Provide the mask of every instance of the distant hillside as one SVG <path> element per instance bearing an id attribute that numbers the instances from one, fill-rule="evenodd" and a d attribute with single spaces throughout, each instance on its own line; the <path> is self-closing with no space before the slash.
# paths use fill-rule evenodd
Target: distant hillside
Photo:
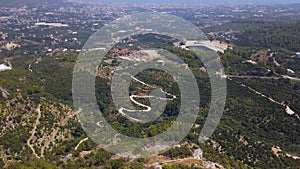
<path id="1" fill-rule="evenodd" d="M 0 6 L 3 7 L 19 7 L 25 5 L 33 6 L 36 5 L 46 3 L 48 2 L 55 3 L 63 2 L 63 0 L 8 0 L 10 1 L 6 0 L 0 0 Z"/>
<path id="2" fill-rule="evenodd" d="M 264 26 L 270 25 L 271 23 L 261 21 L 249 20 L 234 20 L 227 23 L 225 23 L 221 25 L 210 27 L 204 28 L 203 31 L 207 33 L 212 32 L 230 31 L 233 31 L 238 32 L 243 31 L 250 28 L 260 28 Z"/>

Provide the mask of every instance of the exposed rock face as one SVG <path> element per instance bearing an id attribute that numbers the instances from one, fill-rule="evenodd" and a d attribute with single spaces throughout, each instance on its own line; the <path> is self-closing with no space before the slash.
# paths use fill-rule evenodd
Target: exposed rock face
<path id="1" fill-rule="evenodd" d="M 203 157 L 203 153 L 201 149 L 196 149 L 193 154 L 193 157 L 196 159 L 201 160 Z"/>

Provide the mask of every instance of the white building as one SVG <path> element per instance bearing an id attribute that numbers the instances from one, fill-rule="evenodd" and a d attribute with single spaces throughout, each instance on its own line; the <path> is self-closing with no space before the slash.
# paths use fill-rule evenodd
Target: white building
<path id="1" fill-rule="evenodd" d="M 5 64 L 0 64 L 0 73 L 2 71 L 11 70 L 13 69 Z"/>
<path id="2" fill-rule="evenodd" d="M 300 52 L 297 52 L 295 56 L 296 58 L 300 58 Z"/>
<path id="3" fill-rule="evenodd" d="M 288 75 L 292 75 L 296 73 L 291 69 L 287 69 L 287 73 Z"/>
<path id="4" fill-rule="evenodd" d="M 162 165 L 158 164 L 156 164 L 154 168 L 155 169 L 162 169 Z"/>

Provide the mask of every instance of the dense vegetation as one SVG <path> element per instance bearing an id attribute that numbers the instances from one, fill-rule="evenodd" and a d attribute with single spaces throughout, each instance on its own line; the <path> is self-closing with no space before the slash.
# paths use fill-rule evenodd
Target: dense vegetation
<path id="1" fill-rule="evenodd" d="M 275 51 L 282 48 L 293 51 L 300 51 L 300 46 L 299 48 L 300 41 L 299 36 L 300 38 L 300 33 L 299 31 L 300 27 L 300 23 L 298 22 L 296 23 L 275 23 L 268 25 L 267 26 L 250 28 L 246 29 L 239 34 L 238 35 L 238 40 L 234 42 L 236 44 L 242 46 L 249 46 L 262 47 L 269 48 Z"/>
<path id="2" fill-rule="evenodd" d="M 229 31 L 240 32 L 246 30 L 247 30 L 250 28 L 254 28 L 258 29 L 264 27 L 264 26 L 272 24 L 272 23 L 265 22 L 263 21 L 259 21 L 247 19 L 243 19 L 245 20 L 234 20 L 224 24 L 212 27 L 204 28 L 203 31 L 207 33 L 212 32 L 224 32 Z"/>
<path id="3" fill-rule="evenodd" d="M 287 114 L 284 107 L 274 103 L 267 99 L 256 94 L 247 88 L 241 86 L 241 82 L 281 102 L 287 102 L 293 110 L 299 112 L 299 82 L 293 82 L 286 79 L 271 80 L 265 79 L 234 78 L 228 80 L 227 101 L 225 112 L 220 124 L 210 140 L 203 144 L 199 145 L 203 151 L 206 159 L 222 164 L 226 168 L 296 168 L 300 166 L 299 160 L 295 160 L 282 153 L 277 157 L 272 151 L 272 147 L 280 146 L 285 153 L 300 155 L 299 145 L 300 143 L 298 123 L 298 119 Z M 74 147 L 86 136 L 80 125 L 75 119 L 60 128 L 70 129 L 71 139 L 67 139 L 58 143 L 53 149 L 46 152 L 44 159 L 36 159 L 31 153 L 26 144 L 32 126 L 25 129 L 19 123 L 25 121 L 24 115 L 9 108 L 17 104 L 13 103 L 8 109 L 16 113 L 14 123 L 20 125 L 0 136 L 0 144 L 5 149 L 9 149 L 11 163 L 9 168 L 95 168 L 101 166 L 105 168 L 143 168 L 148 159 L 139 159 L 132 161 L 122 158 L 114 159 L 112 154 L 98 148 L 92 140 L 85 141 L 76 151 Z M 15 57 L 11 61 L 14 66 L 13 71 L 1 72 L 0 86 L 8 90 L 12 100 L 19 92 L 15 89 L 20 89 L 22 97 L 15 103 L 29 105 L 43 104 L 42 98 L 46 98 L 48 104 L 52 103 L 56 107 L 60 107 L 59 102 L 68 105 L 72 105 L 71 85 L 72 71 L 78 54 L 73 52 L 58 55 L 43 57 L 41 62 L 35 64 L 36 58 Z M 271 54 L 274 49 L 278 52 L 274 56 L 283 66 L 290 65 L 296 65 L 296 61 L 288 57 L 290 51 L 276 49 L 285 48 L 292 50 L 299 48 L 290 42 L 299 42 L 285 31 L 281 30 L 290 30 L 290 25 L 300 26 L 296 24 L 287 24 L 285 25 L 276 25 L 274 30 L 267 25 L 263 30 L 255 29 L 241 34 L 241 38 L 247 38 L 251 35 L 253 41 L 247 41 L 246 47 L 236 47 L 220 55 L 227 74 L 276 77 L 285 73 L 284 67 L 276 67 L 272 61 Z M 157 121 L 150 124 L 135 124 L 123 117 L 120 117 L 114 108 L 110 94 L 110 78 L 98 76 L 95 83 L 99 107 L 103 112 L 111 126 L 126 135 L 137 137 L 148 137 L 157 135 L 168 129 L 178 112 L 178 102 L 169 103 L 163 116 Z M 202 64 L 200 60 L 193 52 L 171 46 L 172 40 L 160 37 L 160 41 L 153 35 L 147 35 L 140 40 L 145 43 L 148 39 L 157 42 L 148 44 L 142 47 L 154 47 L 158 43 L 164 43 L 161 47 L 177 55 L 190 66 L 197 80 L 201 98 L 199 113 L 196 123 L 203 127 L 209 108 L 210 92 L 209 78 L 206 73 L 198 71 Z M 179 95 L 177 84 L 166 74 L 152 70 L 139 73 L 138 78 L 150 84 L 155 84 L 174 94 Z M 162 154 L 172 159 L 190 157 L 195 148 L 191 146 L 186 146 L 172 149 Z M 201 128 L 193 128 L 183 141 L 188 145 L 194 145 L 198 145 L 198 138 Z M 40 120 L 42 125 L 48 127 L 55 123 L 54 114 L 43 106 L 44 115 Z M 143 86 L 133 83 L 129 90 L 134 93 Z M 164 165 L 163 168 L 188 168 L 188 166 L 177 165 Z M 4 97 L 1 101 L 4 109 L 8 107 L 7 101 Z M 282 37 L 286 38 L 288 42 L 283 45 L 279 42 Z M 29 112 L 34 114 L 34 110 L 26 110 L 26 106 L 19 112 Z M 251 59 L 259 64 L 250 64 L 244 62 Z M 134 44 L 133 49 L 139 49 L 141 44 Z M 116 65 L 105 64 L 106 67 L 112 67 Z M 72 159 L 65 158 L 72 153 Z M 34 118 L 30 117 L 30 122 L 34 123 Z M 32 72 L 27 69 L 30 63 Z M 4 161 L 0 161 L 0 166 L 4 165 Z M 264 33 L 265 38 L 259 33 Z M 22 153 L 17 156 L 12 154 Z M 272 48 L 269 52 L 266 48 Z M 112 55 L 107 58 L 114 58 Z"/>

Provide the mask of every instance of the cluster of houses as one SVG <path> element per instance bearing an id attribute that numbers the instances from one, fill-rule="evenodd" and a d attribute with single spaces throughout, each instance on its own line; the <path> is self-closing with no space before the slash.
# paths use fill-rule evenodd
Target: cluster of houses
<path id="1" fill-rule="evenodd" d="M 204 66 L 202 67 L 200 67 L 199 70 L 204 73 L 208 71 L 207 70 Z M 189 67 L 189 65 L 185 63 L 180 65 L 183 67 L 181 68 L 188 69 Z"/>
<path id="2" fill-rule="evenodd" d="M 119 56 L 127 56 L 132 54 L 136 54 L 139 52 L 136 50 L 122 49 L 115 49 L 117 48 L 113 49 L 109 52 L 112 54 L 115 54 Z"/>

